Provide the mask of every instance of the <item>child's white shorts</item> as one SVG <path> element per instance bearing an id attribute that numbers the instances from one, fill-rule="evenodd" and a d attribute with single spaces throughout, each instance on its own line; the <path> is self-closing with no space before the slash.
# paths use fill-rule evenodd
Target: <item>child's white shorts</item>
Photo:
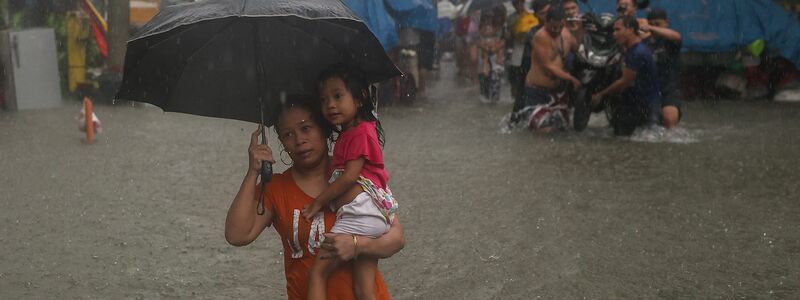
<path id="1" fill-rule="evenodd" d="M 337 212 L 337 219 L 331 230 L 332 233 L 338 233 L 351 234 L 371 237 L 376 238 L 388 232 L 390 226 L 370 195 L 365 192 L 361 192 L 349 203 L 341 207 Z"/>

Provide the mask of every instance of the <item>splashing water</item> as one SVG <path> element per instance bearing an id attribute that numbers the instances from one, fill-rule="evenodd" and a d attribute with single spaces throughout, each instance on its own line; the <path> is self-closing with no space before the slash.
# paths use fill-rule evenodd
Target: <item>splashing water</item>
<path id="1" fill-rule="evenodd" d="M 688 144 L 699 142 L 700 130 L 691 130 L 684 128 L 677 128 L 669 129 L 659 126 L 654 126 L 650 127 L 637 129 L 628 139 L 635 142 L 662 143 Z M 613 131 L 610 127 L 605 115 L 601 113 L 594 113 L 590 119 L 588 129 L 579 134 L 586 137 L 607 138 L 614 138 Z M 498 134 L 510 134 L 520 132 L 529 131 L 530 118 L 530 114 L 522 114 L 516 122 L 511 122 L 513 113 L 508 113 L 502 117 L 498 125 Z"/>
<path id="2" fill-rule="evenodd" d="M 686 144 L 699 142 L 699 137 L 698 139 L 699 132 L 691 132 L 690 130 L 683 128 L 677 128 L 669 129 L 659 126 L 652 126 L 650 127 L 636 129 L 633 135 L 630 136 L 630 140 L 636 142 L 663 143 L 667 143 Z"/>
<path id="3" fill-rule="evenodd" d="M 498 133 L 503 134 L 511 134 L 517 132 L 529 131 L 529 126 L 530 115 L 526 116 L 518 117 L 516 121 L 512 123 L 512 117 L 515 113 L 509 113 L 505 115 L 501 119 L 498 125 L 499 128 Z"/>

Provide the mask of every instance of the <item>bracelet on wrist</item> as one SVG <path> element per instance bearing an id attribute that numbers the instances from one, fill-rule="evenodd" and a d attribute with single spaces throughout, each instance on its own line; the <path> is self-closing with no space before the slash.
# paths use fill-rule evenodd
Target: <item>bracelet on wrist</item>
<path id="1" fill-rule="evenodd" d="M 358 259 L 359 253 L 358 247 L 358 243 L 357 236 L 356 235 L 352 235 L 354 247 L 354 255 L 353 260 Z"/>

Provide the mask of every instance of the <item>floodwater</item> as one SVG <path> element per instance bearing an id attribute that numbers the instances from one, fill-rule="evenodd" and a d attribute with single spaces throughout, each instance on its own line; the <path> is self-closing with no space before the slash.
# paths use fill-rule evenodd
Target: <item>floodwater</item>
<path id="1" fill-rule="evenodd" d="M 573 299 L 800 298 L 800 106 L 759 101 L 700 101 L 687 103 L 679 133 L 649 132 L 633 138 L 614 138 L 608 129 L 596 126 L 583 133 L 535 134 L 522 131 L 501 134 L 497 124 L 510 109 L 509 97 L 494 105 L 480 104 L 476 89 L 455 83 L 450 67 L 444 67 L 427 98 L 409 106 L 386 107 L 381 114 L 388 139 L 385 154 L 407 241 L 405 249 L 379 265 L 395 299 Z M 104 129 L 94 144 L 87 146 L 77 128 L 78 104 L 70 102 L 62 108 L 14 113 L 0 112 L 0 299 L 81 298 L 164 298 L 277 299 L 285 297 L 281 245 L 271 228 L 250 246 L 238 248 L 227 245 L 222 234 L 226 211 L 247 169 L 247 143 L 255 124 L 170 113 L 142 106 L 95 104 Z M 275 171 L 286 169 L 279 161 Z"/>

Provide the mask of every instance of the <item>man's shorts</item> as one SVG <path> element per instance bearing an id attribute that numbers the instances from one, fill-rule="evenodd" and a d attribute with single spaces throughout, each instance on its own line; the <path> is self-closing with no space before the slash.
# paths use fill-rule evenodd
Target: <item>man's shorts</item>
<path id="1" fill-rule="evenodd" d="M 550 91 L 546 89 L 538 87 L 533 87 L 525 86 L 522 95 L 522 107 L 535 106 L 549 104 L 552 100 L 552 96 Z"/>
<path id="2" fill-rule="evenodd" d="M 674 79 L 665 82 L 661 82 L 662 86 L 662 108 L 668 106 L 673 106 L 677 108 L 679 113 L 678 118 L 681 119 L 682 115 L 682 105 L 680 88 L 677 83 L 679 79 L 673 78 Z"/>

